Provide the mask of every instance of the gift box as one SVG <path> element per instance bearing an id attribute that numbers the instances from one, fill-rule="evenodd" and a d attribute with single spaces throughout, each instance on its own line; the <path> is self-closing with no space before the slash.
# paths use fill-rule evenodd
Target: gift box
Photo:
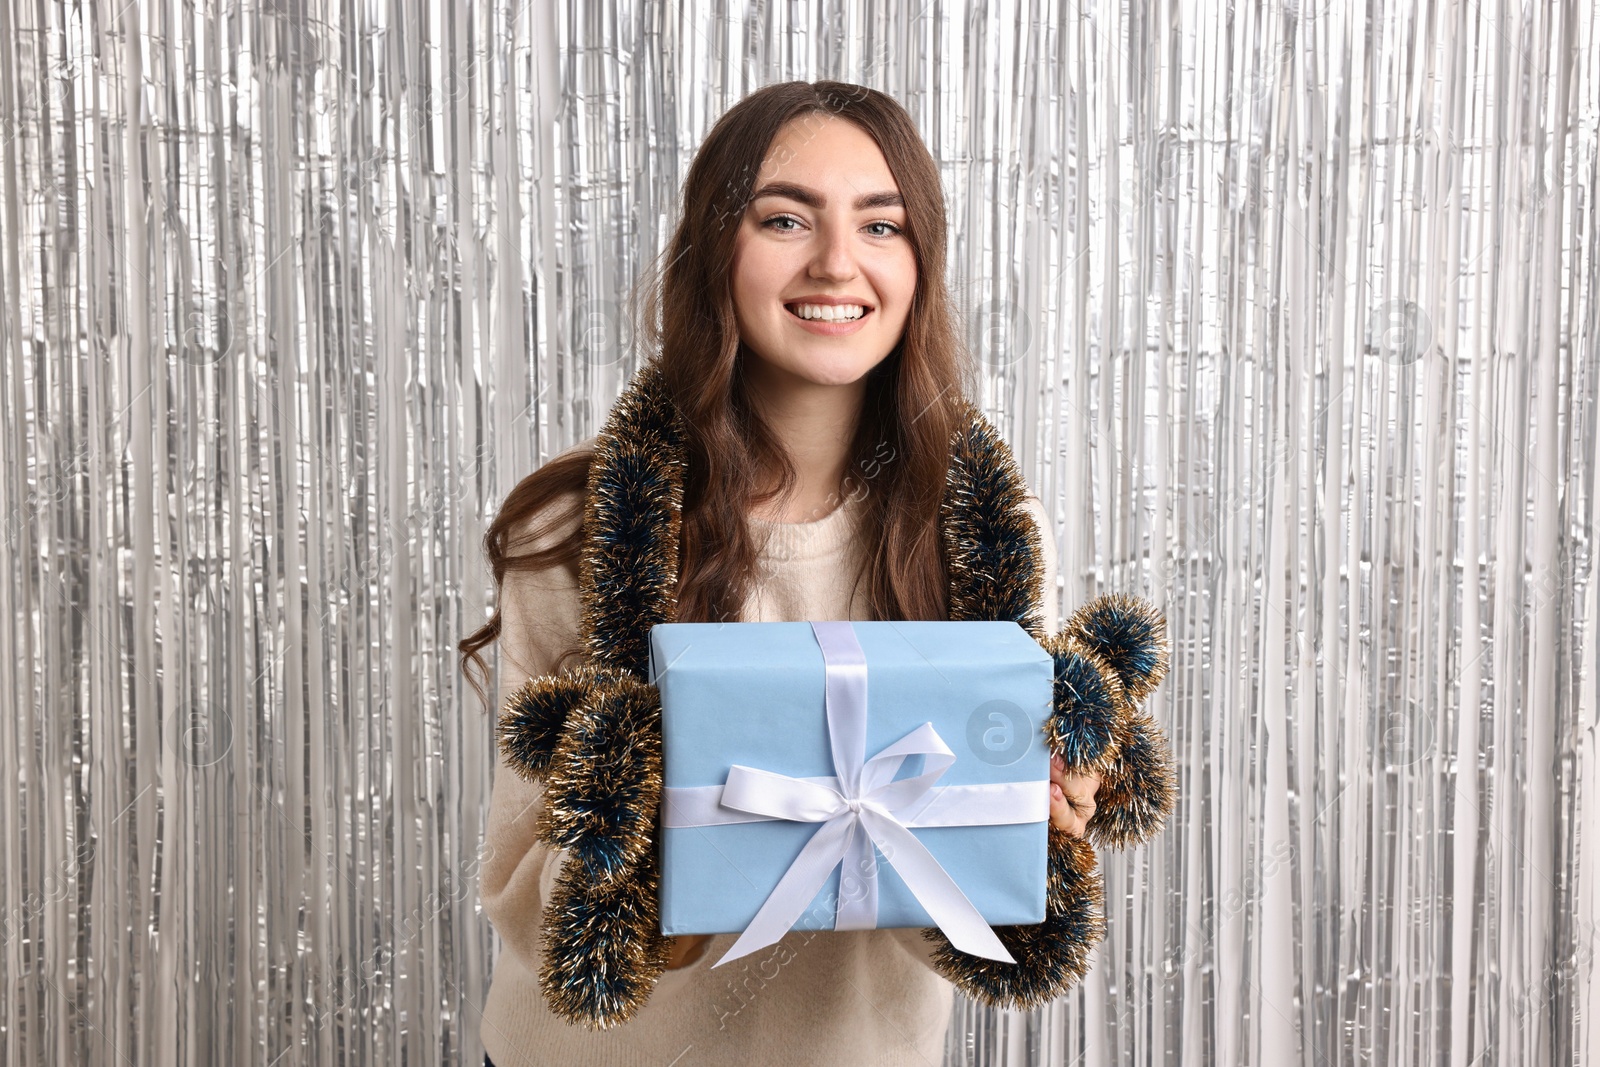
<path id="1" fill-rule="evenodd" d="M 773 943 L 789 931 L 939 926 L 961 950 L 1012 963 L 990 926 L 1042 923 L 1046 901 L 1049 755 L 1040 729 L 1053 708 L 1054 660 L 1013 621 L 661 623 L 650 630 L 650 680 L 660 691 L 663 744 L 660 913 L 663 934 L 742 933 L 716 966 Z"/>

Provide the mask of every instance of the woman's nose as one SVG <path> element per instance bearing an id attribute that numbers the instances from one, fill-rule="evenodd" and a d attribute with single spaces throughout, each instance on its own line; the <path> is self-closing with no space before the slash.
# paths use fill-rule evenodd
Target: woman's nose
<path id="1" fill-rule="evenodd" d="M 812 277 L 844 280 L 854 277 L 857 271 L 854 251 L 851 245 L 852 237 L 847 224 L 834 224 L 822 228 L 821 235 L 811 267 Z"/>

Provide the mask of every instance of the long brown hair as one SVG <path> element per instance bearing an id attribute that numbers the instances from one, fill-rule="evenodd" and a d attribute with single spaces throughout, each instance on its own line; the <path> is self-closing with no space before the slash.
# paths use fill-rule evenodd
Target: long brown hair
<path id="1" fill-rule="evenodd" d="M 751 404 L 740 369 L 750 355 L 738 337 L 729 283 L 735 240 L 768 149 L 781 127 L 796 119 L 820 123 L 835 117 L 851 121 L 876 141 L 903 196 L 918 275 L 904 334 L 894 350 L 868 373 L 865 398 L 852 442 L 847 491 L 862 498 L 868 602 L 878 619 L 946 619 L 947 575 L 938 522 L 958 399 L 968 395 L 972 366 L 954 324 L 946 282 L 946 216 L 938 169 L 906 110 L 890 97 L 868 87 L 833 81 L 793 81 L 765 87 L 740 100 L 719 119 L 696 154 L 685 181 L 681 218 L 664 257 L 668 266 L 648 290 L 642 331 L 686 428 L 686 470 L 676 617 L 679 621 L 737 621 L 756 569 L 758 549 L 744 520 L 750 507 L 791 493 L 798 476 L 775 435 Z M 541 551 L 510 556 L 512 534 L 537 515 L 543 532 L 571 519 L 570 512 L 544 517 L 549 504 L 587 488 L 590 450 L 570 450 L 524 478 L 508 496 L 485 534 L 484 548 L 499 588 L 508 570 L 577 565 L 585 531 L 581 526 Z M 488 676 L 479 651 L 499 637 L 502 619 L 499 611 L 459 644 L 464 670 L 486 704 L 487 698 L 471 667 Z M 582 653 L 580 644 L 565 651 L 557 666 Z"/>

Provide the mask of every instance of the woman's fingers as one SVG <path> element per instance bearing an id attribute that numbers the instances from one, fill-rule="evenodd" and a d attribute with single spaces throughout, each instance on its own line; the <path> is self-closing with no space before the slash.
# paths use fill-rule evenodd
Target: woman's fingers
<path id="1" fill-rule="evenodd" d="M 1055 827 L 1076 836 L 1083 832 L 1076 824 L 1076 817 L 1059 784 L 1051 781 L 1050 820 Z"/>
<path id="2" fill-rule="evenodd" d="M 1060 755 L 1053 755 L 1051 760 L 1050 805 L 1050 818 L 1053 825 L 1073 836 L 1082 836 L 1085 820 L 1080 820 L 1069 799 L 1065 790 L 1066 778 L 1064 761 Z"/>
<path id="3" fill-rule="evenodd" d="M 1082 838 L 1088 822 L 1095 812 L 1095 797 L 1101 781 L 1098 775 L 1068 775 L 1062 756 L 1053 755 L 1051 762 L 1051 784 L 1050 817 L 1053 824 L 1073 836 Z"/>
<path id="4" fill-rule="evenodd" d="M 703 951 L 704 946 L 710 941 L 712 935 L 678 935 L 669 937 L 672 947 L 666 969 L 677 969 L 698 960 Z"/>

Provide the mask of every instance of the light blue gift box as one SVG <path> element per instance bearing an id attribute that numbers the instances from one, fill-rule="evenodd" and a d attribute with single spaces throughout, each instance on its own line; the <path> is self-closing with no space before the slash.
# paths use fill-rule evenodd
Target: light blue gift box
<path id="1" fill-rule="evenodd" d="M 1040 729 L 1053 707 L 1053 659 L 1017 622 L 871 621 L 850 626 L 867 663 L 865 759 L 929 722 L 955 757 L 936 786 L 1031 783 L 1041 800 L 1037 821 L 992 825 L 913 826 L 912 831 L 991 926 L 1043 922 L 1046 896 L 1049 755 Z M 674 788 L 722 786 L 735 763 L 800 779 L 834 775 L 826 702 L 825 662 L 819 639 L 808 622 L 657 624 L 650 629 L 650 677 L 661 696 L 666 798 Z M 821 823 L 764 818 L 722 825 L 662 827 L 659 837 L 661 853 L 660 916 L 664 935 L 743 932 Z M 911 928 L 937 925 L 881 850 L 875 847 L 878 928 Z M 838 863 L 791 930 L 833 930 L 843 865 Z M 912 755 L 892 778 L 896 781 L 923 773 L 925 756 Z M 846 892 L 859 895 L 859 882 L 852 876 Z"/>

